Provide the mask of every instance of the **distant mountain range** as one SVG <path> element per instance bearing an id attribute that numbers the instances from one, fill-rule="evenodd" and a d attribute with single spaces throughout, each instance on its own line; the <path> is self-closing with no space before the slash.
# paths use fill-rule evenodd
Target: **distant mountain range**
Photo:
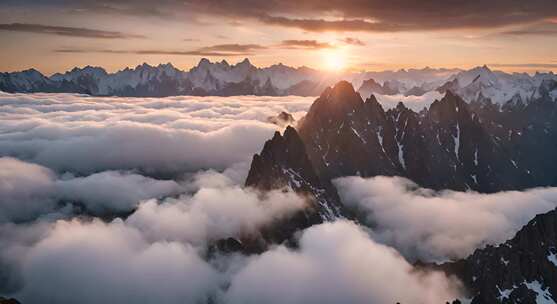
<path id="1" fill-rule="evenodd" d="M 211 63 L 208 59 L 202 59 L 199 64 L 188 71 L 182 71 L 176 68 L 169 63 L 156 66 L 145 64 L 140 65 L 132 69 L 128 68 L 114 73 L 108 73 L 103 68 L 89 66 L 82 68 L 76 68 L 62 74 L 58 73 L 48 77 L 33 69 L 17 72 L 0 74 L 0 90 L 7 92 L 59 92 L 78 93 L 99 96 L 122 96 L 155 97 L 182 95 L 206 96 L 265 95 L 273 96 L 284 95 L 316 95 L 335 80 L 320 72 L 306 67 L 294 68 L 279 64 L 264 68 L 257 68 L 247 59 L 232 66 L 225 61 Z"/>
<path id="2" fill-rule="evenodd" d="M 372 94 L 389 95 L 419 96 L 434 91 L 443 93 L 450 90 L 468 102 L 490 100 L 494 103 L 503 105 L 509 102 L 525 104 L 547 93 L 555 99 L 557 95 L 557 76 L 552 73 L 538 73 L 531 75 L 524 73 L 507 73 L 499 71 L 492 71 L 486 66 L 474 68 L 470 70 L 425 68 L 394 71 L 347 73 L 334 73 L 324 72 L 305 67 L 294 68 L 282 64 L 278 64 L 263 68 L 255 67 L 247 58 L 233 66 L 226 61 L 216 62 L 203 59 L 197 65 L 188 71 L 179 70 L 169 63 L 156 66 L 145 64 L 113 73 L 109 73 L 99 67 L 75 68 L 62 74 L 58 73 L 48 77 L 33 69 L 19 72 L 0 73 L 0 90 L 7 92 L 62 92 L 87 94 L 97 96 L 122 96 L 155 97 L 183 95 L 210 96 L 258 95 L 277 96 L 291 95 L 306 96 L 317 96 L 326 88 L 341 80 L 346 80 L 356 87 L 364 99 Z"/>

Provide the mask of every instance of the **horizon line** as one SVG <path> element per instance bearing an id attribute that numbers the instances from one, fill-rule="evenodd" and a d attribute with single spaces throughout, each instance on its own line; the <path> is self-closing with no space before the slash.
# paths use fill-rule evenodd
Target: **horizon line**
<path id="1" fill-rule="evenodd" d="M 429 65 L 400 68 L 373 70 L 353 68 L 349 68 L 338 71 L 333 71 L 325 69 L 320 69 L 304 65 L 298 66 L 291 66 L 282 62 L 275 63 L 270 65 L 262 66 L 258 66 L 252 63 L 248 57 L 232 63 L 225 59 L 217 60 L 212 61 L 206 57 L 201 57 L 197 64 L 186 68 L 177 67 L 176 65 L 169 61 L 165 63 L 161 62 L 157 64 L 150 64 L 145 61 L 141 64 L 131 65 L 115 70 L 108 70 L 103 66 L 91 64 L 81 65 L 77 65 L 64 71 L 60 71 L 49 74 L 41 71 L 40 68 L 32 67 L 22 69 L 7 71 L 0 71 L 0 73 L 14 73 L 34 70 L 47 77 L 51 77 L 57 74 L 63 74 L 71 71 L 75 69 L 96 68 L 102 69 L 108 74 L 113 74 L 129 70 L 134 70 L 142 66 L 159 67 L 169 65 L 182 72 L 189 72 L 194 68 L 199 66 L 202 62 L 206 61 L 212 64 L 220 64 L 224 63 L 230 66 L 236 66 L 246 61 L 251 65 L 258 69 L 263 69 L 270 68 L 274 66 L 284 66 L 295 69 L 309 69 L 318 72 L 333 74 L 347 74 L 370 73 L 395 72 L 406 72 L 412 70 L 445 70 L 458 72 L 470 70 L 476 68 L 486 67 L 494 72 L 500 72 L 514 74 L 523 74 L 534 75 L 537 73 L 555 73 L 557 70 L 557 64 L 549 63 L 500 63 L 480 64 L 470 65 L 466 68 L 462 67 L 433 67 Z M 547 70 L 536 70 L 532 72 L 518 71 L 506 71 L 496 68 L 505 68 L 504 67 L 531 68 L 538 68 L 547 67 Z"/>

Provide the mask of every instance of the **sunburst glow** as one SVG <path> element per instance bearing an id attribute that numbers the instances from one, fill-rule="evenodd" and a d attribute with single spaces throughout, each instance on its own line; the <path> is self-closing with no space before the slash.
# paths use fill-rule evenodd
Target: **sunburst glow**
<path id="1" fill-rule="evenodd" d="M 329 50 L 324 52 L 322 57 L 323 63 L 323 67 L 328 70 L 335 71 L 340 71 L 345 69 L 346 67 L 346 56 L 342 50 L 333 50 L 331 51 Z"/>

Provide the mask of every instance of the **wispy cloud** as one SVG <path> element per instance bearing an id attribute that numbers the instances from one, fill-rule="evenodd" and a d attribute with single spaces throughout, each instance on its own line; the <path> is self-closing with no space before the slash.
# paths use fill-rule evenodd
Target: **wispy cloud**
<path id="1" fill-rule="evenodd" d="M 96 53 L 119 54 L 157 55 L 170 55 L 193 56 L 225 57 L 253 55 L 255 51 L 263 50 L 267 48 L 267 47 L 255 44 L 223 44 L 221 45 L 207 46 L 192 50 L 158 50 L 154 49 L 140 50 L 123 50 L 101 49 L 90 49 L 68 48 L 57 49 L 53 52 L 60 53 Z"/>
<path id="2" fill-rule="evenodd" d="M 361 46 L 365 46 L 366 44 L 361 40 L 357 38 L 349 37 L 345 37 L 347 38 L 341 39 L 338 40 L 346 44 L 350 45 Z"/>
<path id="3" fill-rule="evenodd" d="M 20 23 L 12 23 L 8 24 L 0 24 L 0 30 L 7 31 L 32 33 L 53 35 L 77 37 L 88 38 L 115 39 L 145 38 L 145 36 L 114 31 L 108 31 L 95 29 L 59 26 L 44 25 L 40 24 Z"/>
<path id="4" fill-rule="evenodd" d="M 493 67 L 510 68 L 538 68 L 553 69 L 557 68 L 557 63 L 492 63 L 487 65 Z"/>
<path id="5" fill-rule="evenodd" d="M 547 23 L 543 23 L 518 29 L 506 31 L 501 34 L 515 36 L 540 35 L 544 36 L 547 35 L 557 35 L 557 24 L 549 23 L 545 22 Z"/>
<path id="6" fill-rule="evenodd" d="M 340 32 L 347 31 L 362 31 L 385 32 L 394 32 L 403 30 L 402 25 L 386 24 L 388 23 L 371 22 L 361 19 L 326 20 L 322 19 L 298 19 L 283 17 L 279 17 L 267 15 L 262 15 L 258 19 L 263 22 L 272 25 L 287 27 L 299 28 L 307 31 L 318 32 L 336 31 Z"/>
<path id="7" fill-rule="evenodd" d="M 435 0 L 425 1 L 406 0 L 392 1 L 332 0 L 328 1 L 316 0 L 297 1 L 291 0 L 276 1 L 214 0 L 194 0 L 180 1 L 172 0 L 158 1 L 142 0 L 109 2 L 105 1 L 81 0 L 74 1 L 21 1 L 26 8 L 38 10 L 44 7 L 77 11 L 84 15 L 105 14 L 116 14 L 137 17 L 154 17 L 192 22 L 198 22 L 208 16 L 213 17 L 220 22 L 246 23 L 255 20 L 268 24 L 286 27 L 293 27 L 311 31 L 366 31 L 373 32 L 439 30 L 500 27 L 546 21 L 556 23 L 557 2 L 553 0 L 530 0 L 526 6 L 521 0 L 496 0 L 487 2 L 482 0 L 454 1 Z M 333 11 L 339 16 L 343 19 L 327 19 L 316 16 L 330 16 Z"/>
<path id="8" fill-rule="evenodd" d="M 294 49 L 322 49 L 333 48 L 335 47 L 331 44 L 326 42 L 321 42 L 314 40 L 284 40 L 277 46 L 281 48 Z"/>
<path id="9" fill-rule="evenodd" d="M 219 44 L 221 45 L 216 45 L 199 48 L 198 51 L 215 52 L 221 52 L 242 53 L 246 53 L 258 50 L 262 50 L 268 48 L 266 47 L 261 45 L 255 44 Z"/>

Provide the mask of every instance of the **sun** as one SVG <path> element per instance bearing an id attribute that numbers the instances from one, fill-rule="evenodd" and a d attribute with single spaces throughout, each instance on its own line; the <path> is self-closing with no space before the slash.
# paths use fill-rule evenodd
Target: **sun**
<path id="1" fill-rule="evenodd" d="M 332 71 L 341 71 L 345 69 L 346 67 L 346 58 L 344 53 L 340 50 L 328 50 L 323 53 L 323 64 L 325 69 Z"/>

